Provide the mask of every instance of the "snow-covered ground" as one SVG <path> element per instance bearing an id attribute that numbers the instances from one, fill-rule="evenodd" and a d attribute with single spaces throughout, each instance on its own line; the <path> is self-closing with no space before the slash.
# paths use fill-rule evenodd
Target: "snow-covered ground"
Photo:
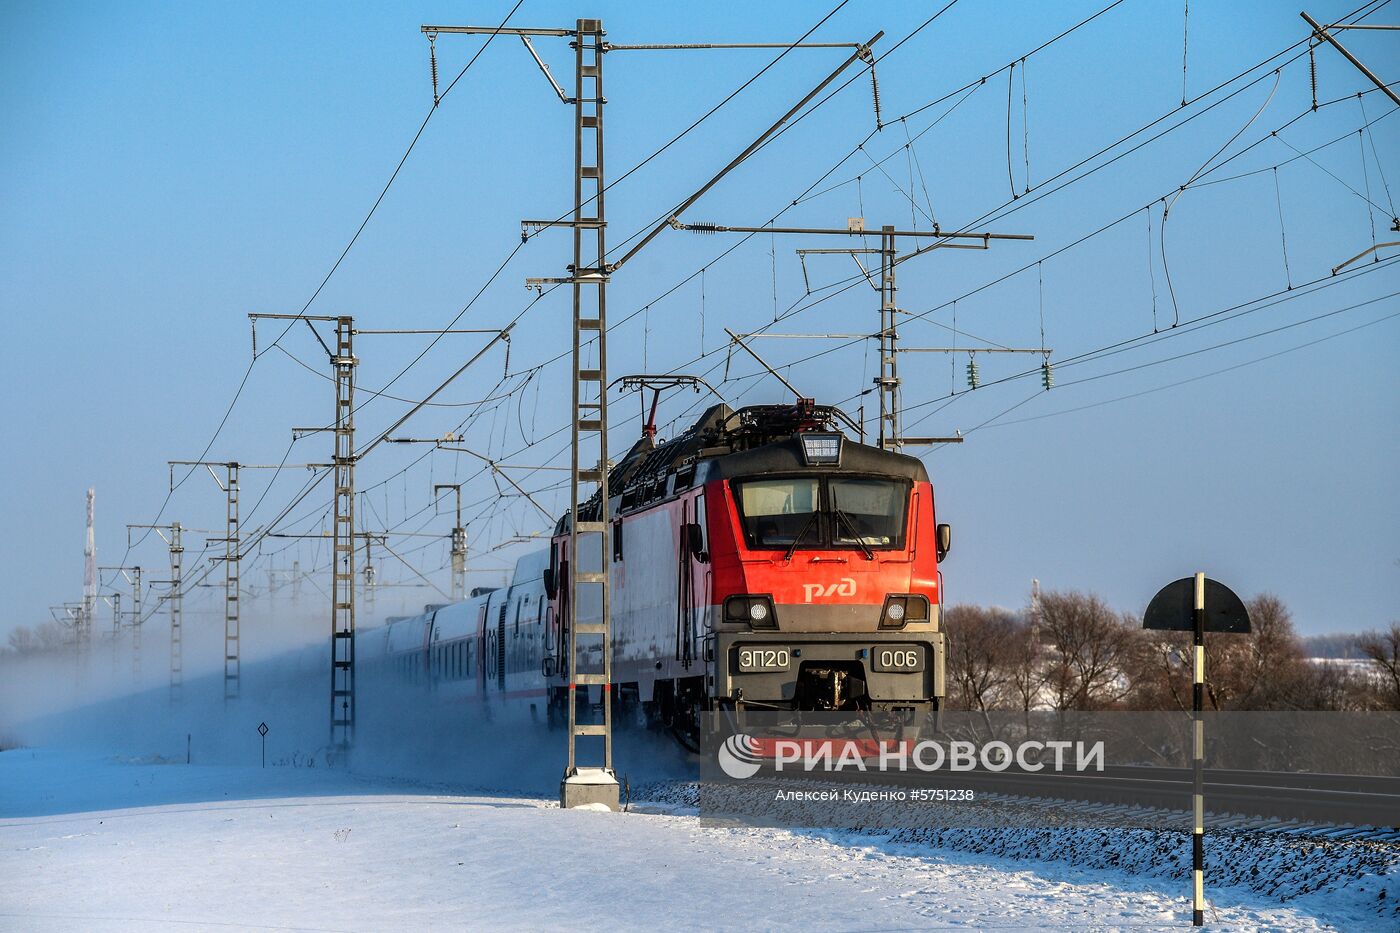
<path id="1" fill-rule="evenodd" d="M 1190 924 L 1184 885 L 1049 862 L 1018 861 L 938 849 L 887 845 L 867 835 L 704 826 L 694 815 L 651 812 L 612 813 L 565 811 L 536 796 L 471 794 L 317 768 L 204 765 L 157 759 L 133 760 L 45 748 L 0 751 L 0 928 L 17 930 L 286 929 L 306 930 L 471 929 L 793 929 L 816 930 L 987 929 L 1177 929 Z M 1327 917 L 1325 901 L 1307 900 L 1286 907 L 1234 887 L 1216 900 L 1212 923 L 1234 929 L 1349 929 L 1347 918 Z"/>

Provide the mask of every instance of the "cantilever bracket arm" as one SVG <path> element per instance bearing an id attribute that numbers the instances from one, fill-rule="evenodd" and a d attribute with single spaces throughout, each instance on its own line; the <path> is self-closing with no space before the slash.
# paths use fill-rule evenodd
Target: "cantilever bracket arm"
<path id="1" fill-rule="evenodd" d="M 485 455 L 464 447 L 452 447 L 439 442 L 436 447 L 441 450 L 455 452 L 466 453 L 486 463 L 495 475 L 503 478 L 534 506 L 550 521 L 554 521 L 555 517 L 547 510 L 526 490 L 504 470 L 500 464 Z"/>
<path id="2" fill-rule="evenodd" d="M 528 36 L 521 34 L 519 38 L 551 85 L 561 101 L 566 104 L 576 103 L 565 92 L 563 88 L 553 76 L 548 66 L 539 55 L 533 46 Z"/>
<path id="3" fill-rule="evenodd" d="M 908 253 L 894 257 L 893 264 L 898 265 L 935 249 L 950 248 L 990 249 L 991 240 L 1031 241 L 1035 239 L 1034 235 L 1024 234 L 1003 234 L 988 232 L 971 232 L 961 231 L 952 233 L 941 233 L 939 241 L 915 249 Z M 981 244 L 960 244 L 949 242 L 949 238 L 981 240 Z"/>
<path id="4" fill-rule="evenodd" d="M 806 397 L 789 381 L 780 374 L 760 356 L 738 335 L 727 328 L 723 328 L 733 344 L 737 345 L 746 352 L 762 366 L 766 371 L 777 379 L 799 399 Z"/>
<path id="5" fill-rule="evenodd" d="M 390 435 L 446 388 L 471 366 L 479 360 L 497 343 L 503 340 L 508 341 L 510 333 L 515 325 L 512 323 L 501 330 L 465 363 L 374 440 L 353 455 L 353 459 L 359 460 L 381 443 L 388 439 Z"/>
<path id="6" fill-rule="evenodd" d="M 723 178 L 765 144 L 797 113 L 855 62 L 864 60 L 870 54 L 869 49 L 884 36 L 884 31 L 879 31 L 866 42 L 862 44 L 840 65 L 784 114 L 714 176 L 671 211 L 616 262 L 608 264 L 606 272 L 616 271 L 664 230 L 671 226 L 680 216 Z"/>
<path id="7" fill-rule="evenodd" d="M 1350 52 L 1336 40 L 1329 30 L 1337 27 L 1321 25 L 1305 12 L 1300 12 L 1300 16 L 1312 27 L 1314 36 L 1330 44 L 1367 78 L 1395 104 L 1400 107 L 1400 98 L 1395 91 L 1382 81 Z"/>

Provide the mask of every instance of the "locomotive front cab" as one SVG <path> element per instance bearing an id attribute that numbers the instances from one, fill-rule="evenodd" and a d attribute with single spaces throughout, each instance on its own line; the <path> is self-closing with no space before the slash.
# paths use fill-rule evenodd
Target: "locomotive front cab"
<path id="1" fill-rule="evenodd" d="M 936 525 L 931 484 L 919 460 L 860 444 L 836 434 L 815 432 L 795 435 L 715 462 L 723 476 L 709 482 L 711 558 L 714 581 L 714 696 L 748 708 L 789 710 L 884 710 L 914 714 L 933 710 L 944 691 L 944 642 L 939 626 L 940 594 L 937 563 L 945 530 Z"/>

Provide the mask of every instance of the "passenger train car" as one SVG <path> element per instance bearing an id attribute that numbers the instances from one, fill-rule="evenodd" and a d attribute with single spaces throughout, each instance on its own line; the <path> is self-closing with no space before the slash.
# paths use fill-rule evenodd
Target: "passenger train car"
<path id="1" fill-rule="evenodd" d="M 944 696 L 945 645 L 939 623 L 942 594 L 939 565 L 950 545 L 950 527 L 937 523 L 933 489 L 920 460 L 856 442 L 840 432 L 841 412 L 803 400 L 797 406 L 712 407 L 683 436 L 659 445 L 646 435 L 609 473 L 610 561 L 614 695 L 622 716 L 669 727 L 692 746 L 701 714 L 712 709 L 883 711 L 908 722 L 923 722 Z M 473 591 L 471 598 L 388 624 L 380 649 L 395 674 L 487 706 L 520 709 L 551 720 L 562 712 L 570 684 L 569 625 L 600 620 L 599 601 L 568 605 L 570 573 L 602 571 L 595 557 L 578 568 L 570 552 L 570 514 L 556 524 L 550 548 L 521 558 L 508 588 Z M 597 495 L 580 509 L 579 521 L 599 522 L 602 503 Z M 580 669 L 595 670 L 599 658 L 579 658 Z"/>

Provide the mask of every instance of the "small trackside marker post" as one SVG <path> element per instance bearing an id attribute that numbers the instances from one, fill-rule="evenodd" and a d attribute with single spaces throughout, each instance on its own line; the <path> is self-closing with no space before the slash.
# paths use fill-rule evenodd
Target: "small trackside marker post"
<path id="1" fill-rule="evenodd" d="M 266 738 L 269 728 L 265 722 L 261 722 L 257 729 L 261 739 L 261 747 L 262 767 L 265 768 L 266 764 Z"/>
<path id="2" fill-rule="evenodd" d="M 1143 625 L 1146 630 L 1192 631 L 1192 807 L 1192 925 L 1198 927 L 1204 924 L 1204 754 L 1205 635 L 1207 631 L 1215 633 L 1249 633 L 1250 625 L 1247 611 L 1241 600 L 1227 587 L 1199 572 L 1192 577 L 1178 580 L 1159 591 L 1145 611 Z"/>

